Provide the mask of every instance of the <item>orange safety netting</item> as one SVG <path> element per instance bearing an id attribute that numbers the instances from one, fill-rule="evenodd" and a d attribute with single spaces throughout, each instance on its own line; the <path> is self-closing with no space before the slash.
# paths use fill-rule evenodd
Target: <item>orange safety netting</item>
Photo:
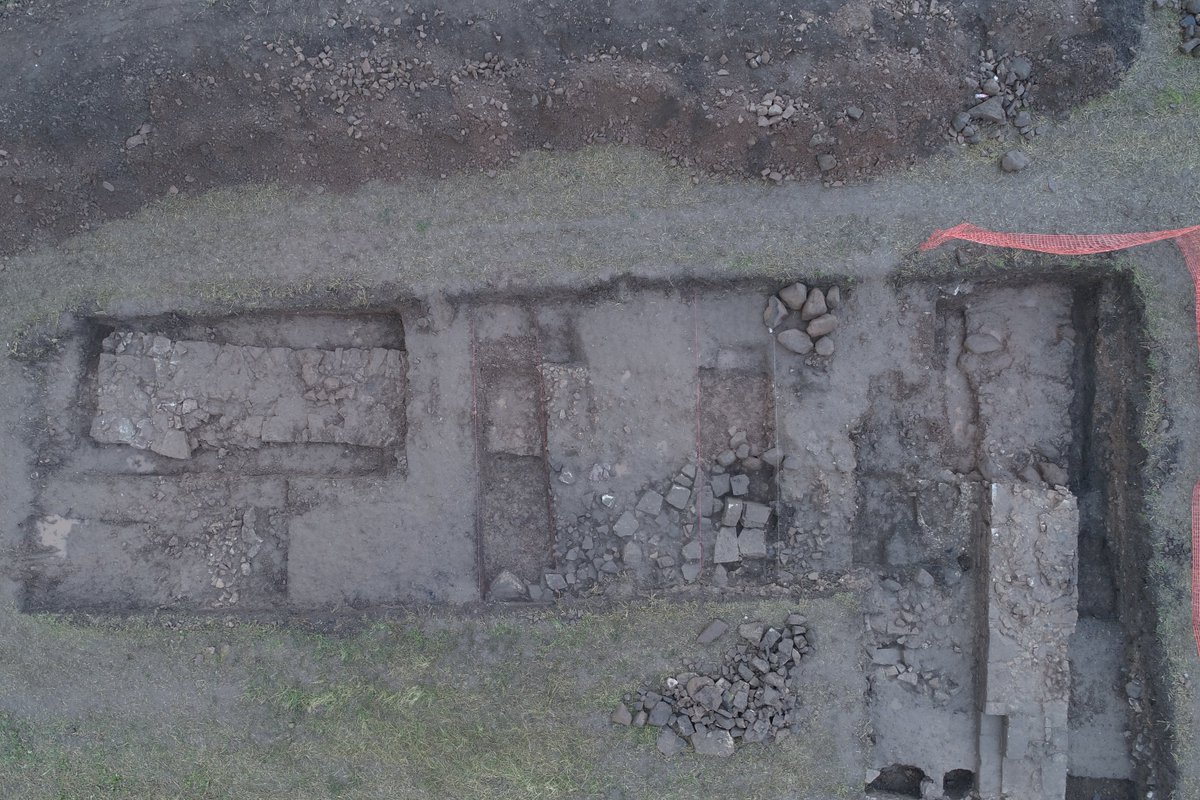
<path id="1" fill-rule="evenodd" d="M 919 248 L 923 251 L 933 249 L 950 240 L 962 240 L 986 245 L 1021 249 L 1063 255 L 1082 255 L 1109 252 L 1160 241 L 1173 240 L 1181 253 L 1192 277 L 1195 297 L 1197 336 L 1200 342 L 1200 225 L 1174 230 L 1119 234 L 1026 234 L 989 231 L 970 224 L 962 224 L 949 229 L 937 231 Z M 1200 480 L 1194 487 L 1191 504 L 1192 547 L 1191 602 L 1193 634 L 1198 654 L 1200 654 Z"/>

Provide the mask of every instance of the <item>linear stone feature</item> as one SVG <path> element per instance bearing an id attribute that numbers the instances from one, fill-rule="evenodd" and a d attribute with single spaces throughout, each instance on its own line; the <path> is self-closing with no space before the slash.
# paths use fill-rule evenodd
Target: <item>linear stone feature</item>
<path id="1" fill-rule="evenodd" d="M 978 786 L 982 798 L 1005 797 L 1029 800 L 1062 800 L 1066 794 L 1068 762 L 1068 709 L 1071 680 L 1069 642 L 1078 618 L 1078 511 L 1075 498 L 1066 489 L 991 484 L 984 595 L 987 625 L 985 639 L 982 716 L 980 723 Z"/>
<path id="2" fill-rule="evenodd" d="M 384 348 L 300 349 L 227 345 L 197 341 L 178 341 L 145 332 L 115 332 L 103 340 L 97 375 L 97 406 L 90 433 L 97 442 L 126 444 L 177 459 L 189 459 L 196 448 L 257 448 L 266 443 L 329 443 L 383 448 L 404 441 L 407 360 L 404 351 Z"/>

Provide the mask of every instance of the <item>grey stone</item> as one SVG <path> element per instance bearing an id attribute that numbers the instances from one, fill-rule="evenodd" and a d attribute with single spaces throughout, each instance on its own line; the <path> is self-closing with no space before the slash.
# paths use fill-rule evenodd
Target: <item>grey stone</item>
<path id="1" fill-rule="evenodd" d="M 701 644 L 708 644 L 715 641 L 725 634 L 729 628 L 728 624 L 719 619 L 713 619 L 701 632 L 697 638 L 697 642 Z"/>
<path id="2" fill-rule="evenodd" d="M 750 448 L 749 443 L 743 442 L 735 448 L 735 454 L 738 459 L 744 459 L 750 456 Z"/>
<path id="3" fill-rule="evenodd" d="M 803 305 L 807 297 L 808 290 L 804 283 L 796 282 L 781 290 L 778 295 L 787 307 L 792 310 L 799 310 Z"/>
<path id="4" fill-rule="evenodd" d="M 730 732 L 722 730 L 710 730 L 703 733 L 696 733 L 691 738 L 691 743 L 697 754 L 707 756 L 725 758 L 732 756 L 735 751 L 735 744 Z"/>
<path id="5" fill-rule="evenodd" d="M 864 113 L 863 109 L 855 106 L 850 106 L 846 109 L 846 113 L 849 118 L 856 121 L 860 119 Z"/>
<path id="6" fill-rule="evenodd" d="M 688 744 L 674 732 L 668 728 L 664 727 L 659 733 L 656 742 L 656 746 L 659 752 L 668 757 L 672 757 L 684 751 Z"/>
<path id="7" fill-rule="evenodd" d="M 738 551 L 742 558 L 749 559 L 765 558 L 767 554 L 765 539 L 765 532 L 761 529 L 750 528 L 742 530 L 738 538 Z"/>
<path id="8" fill-rule="evenodd" d="M 981 120 L 1000 123 L 1006 121 L 1006 116 L 1001 97 L 992 97 L 971 108 L 968 112 L 972 119 Z"/>
<path id="9" fill-rule="evenodd" d="M 670 722 L 672 715 L 672 708 L 670 704 L 664 700 L 659 700 L 650 711 L 647 720 L 647 724 L 652 726 L 659 727 L 665 726 Z"/>
<path id="10" fill-rule="evenodd" d="M 841 305 L 841 296 L 839 286 L 831 286 L 825 293 L 826 303 L 827 307 L 830 311 L 835 310 Z"/>
<path id="11" fill-rule="evenodd" d="M 702 557 L 702 543 L 698 540 L 693 540 L 684 545 L 682 549 L 682 555 L 685 560 L 694 561 L 699 561 Z"/>
<path id="12" fill-rule="evenodd" d="M 662 495 L 655 490 L 651 489 L 644 492 L 636 506 L 637 511 L 653 516 L 657 516 L 661 511 L 664 499 Z"/>
<path id="13" fill-rule="evenodd" d="M 771 508 L 765 504 L 754 502 L 746 502 L 742 516 L 743 525 L 747 527 L 760 528 L 764 528 L 769 520 L 771 513 Z"/>
<path id="14" fill-rule="evenodd" d="M 813 342 L 809 335 L 803 331 L 796 329 L 789 329 L 780 332 L 777 336 L 777 340 L 780 345 L 787 350 L 800 355 L 804 355 L 812 351 L 813 347 Z"/>
<path id="15" fill-rule="evenodd" d="M 749 477 L 745 475 L 732 475 L 730 478 L 731 493 L 735 496 L 740 497 L 744 495 L 748 492 L 750 481 Z"/>
<path id="16" fill-rule="evenodd" d="M 507 602 L 525 600 L 529 594 L 525 582 L 513 573 L 507 570 L 502 570 L 493 580 L 490 586 L 488 596 L 489 600 L 500 602 Z"/>
<path id="17" fill-rule="evenodd" d="M 803 462 L 799 456 L 791 455 L 787 455 L 783 460 L 780 467 L 785 470 L 798 470 L 802 468 Z"/>
<path id="18" fill-rule="evenodd" d="M 838 319 L 835 315 L 829 314 L 825 314 L 812 320 L 808 323 L 807 330 L 808 335 L 814 339 L 821 337 L 833 332 L 836 328 L 838 324 Z"/>
<path id="19" fill-rule="evenodd" d="M 763 319 L 764 323 L 769 330 L 773 330 L 781 324 L 788 314 L 788 310 L 784 303 L 777 297 L 771 295 L 763 312 Z"/>
<path id="20" fill-rule="evenodd" d="M 701 568 L 699 562 L 691 561 L 683 564 L 680 569 L 683 578 L 685 582 L 690 583 L 696 581 L 700 574 Z"/>
<path id="21" fill-rule="evenodd" d="M 733 526 L 737 525 L 741 518 L 744 508 L 744 504 L 742 501 L 727 497 L 721 521 L 722 525 L 729 526 Z"/>
<path id="22" fill-rule="evenodd" d="M 927 588 L 934 586 L 935 580 L 929 572 L 923 568 L 919 568 L 917 572 L 915 578 L 918 585 Z"/>
<path id="23" fill-rule="evenodd" d="M 1053 486 L 1067 486 L 1069 482 L 1068 472 L 1057 465 L 1050 462 L 1042 462 L 1038 464 L 1038 469 L 1042 477 L 1045 481 Z"/>
<path id="24" fill-rule="evenodd" d="M 545 580 L 547 585 L 552 591 L 560 592 L 566 590 L 567 586 L 567 582 L 562 574 L 554 573 L 546 573 Z"/>
<path id="25" fill-rule="evenodd" d="M 731 563 L 739 560 L 737 532 L 736 528 L 730 527 L 723 527 L 718 530 L 715 545 L 714 562 L 718 564 Z"/>
<path id="26" fill-rule="evenodd" d="M 956 133 L 961 133 L 969 124 L 972 116 L 967 112 L 963 111 L 956 114 L 952 120 L 951 126 Z"/>
<path id="27" fill-rule="evenodd" d="M 681 511 L 688 506 L 691 496 L 690 490 L 677 484 L 673 484 L 666 497 L 666 503 L 671 506 Z"/>
<path id="28" fill-rule="evenodd" d="M 1021 151 L 1017 150 L 1010 150 L 1001 158 L 1001 167 L 1004 172 L 1013 173 L 1021 171 L 1028 167 L 1031 162 L 1029 157 Z"/>
<path id="29" fill-rule="evenodd" d="M 713 568 L 712 575 L 712 581 L 713 585 L 722 588 L 726 587 L 728 583 L 728 574 L 726 569 L 722 564 L 718 564 Z"/>
<path id="30" fill-rule="evenodd" d="M 625 543 L 622 549 L 622 560 L 627 567 L 636 569 L 644 563 L 644 553 L 642 547 L 638 542 L 630 540 Z"/>
<path id="31" fill-rule="evenodd" d="M 831 171 L 838 166 L 838 161 L 836 157 L 830 154 L 822 154 L 817 156 L 817 163 L 820 170 L 823 173 Z"/>
<path id="32" fill-rule="evenodd" d="M 1028 80 L 1032 73 L 1033 64 L 1027 57 L 1021 56 L 1017 56 L 1010 61 L 1009 68 L 1013 75 L 1019 80 Z"/>
<path id="33" fill-rule="evenodd" d="M 732 449 L 721 452 L 716 459 L 717 463 L 721 466 L 727 468 L 733 464 L 737 460 L 735 454 Z"/>
<path id="34" fill-rule="evenodd" d="M 615 724 L 627 726 L 632 725 L 632 715 L 628 707 L 624 703 L 620 703 L 611 716 L 611 721 Z"/>
<path id="35" fill-rule="evenodd" d="M 967 336 L 964 342 L 964 347 L 970 352 L 976 354 L 987 354 L 1001 349 L 1002 345 L 999 339 L 992 335 L 987 333 L 975 333 Z"/>
<path id="36" fill-rule="evenodd" d="M 890 666 L 899 664 L 901 661 L 902 652 L 900 648 L 879 648 L 874 650 L 872 657 L 872 663 L 877 665 Z"/>
<path id="37" fill-rule="evenodd" d="M 639 526 L 638 520 L 632 511 L 626 510 L 613 526 L 613 533 L 619 537 L 623 538 L 627 538 L 633 535 Z"/>
<path id="38" fill-rule="evenodd" d="M 723 497 L 730 492 L 730 479 L 728 474 L 720 474 L 712 477 L 710 483 L 714 497 Z"/>
<path id="39" fill-rule="evenodd" d="M 814 346 L 814 350 L 817 355 L 826 358 L 832 356 L 836 349 L 834 341 L 831 336 L 824 336 L 819 339 Z"/>
<path id="40" fill-rule="evenodd" d="M 743 459 L 741 463 L 744 470 L 753 472 L 762 468 L 763 464 L 760 457 L 750 456 Z"/>
<path id="41" fill-rule="evenodd" d="M 1027 110 L 1023 110 L 1018 113 L 1013 122 L 1013 123 L 1018 129 L 1030 127 L 1032 124 L 1032 116 Z"/>
<path id="42" fill-rule="evenodd" d="M 740 637 L 756 645 L 760 641 L 765 632 L 765 626 L 760 623 L 754 622 L 749 623 L 743 623 L 738 626 L 738 633 Z"/>
<path id="43" fill-rule="evenodd" d="M 183 430 L 175 429 L 170 429 L 163 432 L 159 439 L 151 443 L 150 447 L 152 451 L 171 458 L 183 460 L 191 458 L 192 450 L 187 435 Z"/>
<path id="44" fill-rule="evenodd" d="M 776 447 L 771 447 L 762 453 L 761 458 L 764 462 L 772 467 L 778 467 L 783 458 L 782 452 Z"/>
<path id="45" fill-rule="evenodd" d="M 810 321 L 827 313 L 828 309 L 825 297 L 823 291 L 817 288 L 813 288 L 809 293 L 807 298 L 801 310 L 801 319 L 805 321 Z"/>

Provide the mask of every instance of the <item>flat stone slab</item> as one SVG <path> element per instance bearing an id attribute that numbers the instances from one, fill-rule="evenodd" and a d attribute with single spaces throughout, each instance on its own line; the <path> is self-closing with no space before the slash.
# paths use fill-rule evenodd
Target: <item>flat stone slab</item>
<path id="1" fill-rule="evenodd" d="M 147 333 L 117 332 L 104 339 L 98 367 L 97 407 L 90 434 L 97 442 L 126 444 L 184 460 L 197 448 L 256 448 L 265 443 L 330 443 L 383 448 L 404 440 L 407 360 L 403 351 L 384 348 L 301 349 L 224 345 L 198 341 L 177 341 Z"/>

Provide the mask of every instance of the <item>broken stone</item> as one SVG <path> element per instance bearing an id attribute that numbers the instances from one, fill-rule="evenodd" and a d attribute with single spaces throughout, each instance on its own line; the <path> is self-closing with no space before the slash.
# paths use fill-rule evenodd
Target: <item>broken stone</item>
<path id="1" fill-rule="evenodd" d="M 809 335 L 802 331 L 797 329 L 789 329 L 779 333 L 777 336 L 778 343 L 787 350 L 800 355 L 804 355 L 812 351 L 813 347 L 813 342 Z"/>
<path id="2" fill-rule="evenodd" d="M 682 549 L 682 555 L 685 560 L 694 561 L 699 561 L 702 557 L 702 546 L 701 542 L 697 540 L 693 540 L 684 545 Z"/>
<path id="3" fill-rule="evenodd" d="M 879 648 L 873 651 L 872 662 L 877 665 L 886 666 L 892 666 L 900 663 L 902 652 L 900 648 Z"/>
<path id="4" fill-rule="evenodd" d="M 714 475 L 710 482 L 711 487 L 714 497 L 723 497 L 730 492 L 730 477 L 726 474 Z"/>
<path id="5" fill-rule="evenodd" d="M 729 526 L 733 526 L 737 525 L 741 518 L 744 508 L 744 502 L 731 498 L 727 498 L 725 502 L 725 506 L 721 521 L 722 525 Z"/>
<path id="6" fill-rule="evenodd" d="M 635 569 L 644 563 L 644 552 L 641 546 L 638 542 L 630 540 L 625 543 L 622 550 L 622 560 L 627 567 Z"/>
<path id="7" fill-rule="evenodd" d="M 734 754 L 735 746 L 732 736 L 727 730 L 710 730 L 703 733 L 697 733 L 691 737 L 691 743 L 697 754 L 707 756 L 726 758 Z"/>
<path id="8" fill-rule="evenodd" d="M 831 171 L 838 166 L 838 161 L 836 157 L 831 154 L 821 154 L 817 156 L 817 163 L 820 170 L 823 173 Z"/>
<path id="9" fill-rule="evenodd" d="M 742 519 L 744 525 L 748 527 L 760 528 L 764 528 L 769 520 L 771 513 L 771 508 L 765 504 L 754 502 L 746 502 L 743 510 Z"/>
<path id="10" fill-rule="evenodd" d="M 1001 97 L 992 97 L 969 109 L 968 113 L 972 119 L 1001 123 L 1006 120 L 1006 116 Z"/>
<path id="11" fill-rule="evenodd" d="M 783 458 L 782 452 L 776 447 L 771 447 L 762 453 L 761 460 L 772 467 L 778 467 Z"/>
<path id="12" fill-rule="evenodd" d="M 656 727 L 664 727 L 670 722 L 672 715 L 672 709 L 670 704 L 663 700 L 659 700 L 650 711 L 647 720 L 647 724 Z"/>
<path id="13" fill-rule="evenodd" d="M 628 707 L 623 702 L 616 707 L 610 719 L 615 724 L 627 726 L 632 724 L 633 717 Z"/>
<path id="14" fill-rule="evenodd" d="M 746 494 L 749 490 L 750 478 L 745 475 L 732 475 L 730 478 L 730 491 L 735 497 L 740 497 Z"/>
<path id="15" fill-rule="evenodd" d="M 788 314 L 788 310 L 784 303 L 776 296 L 769 297 L 769 299 L 763 313 L 763 321 L 767 328 L 772 331 L 781 324 Z"/>
<path id="16" fill-rule="evenodd" d="M 687 746 L 686 742 L 675 733 L 668 728 L 664 727 L 659 733 L 656 742 L 656 746 L 660 753 L 668 757 L 672 757 L 684 751 Z"/>
<path id="17" fill-rule="evenodd" d="M 636 531 L 639 525 L 638 521 L 633 512 L 626 510 L 613 526 L 613 533 L 619 537 L 623 538 L 627 538 L 633 535 Z"/>
<path id="18" fill-rule="evenodd" d="M 489 600 L 496 602 L 508 602 L 525 600 L 528 594 L 525 582 L 513 573 L 507 570 L 502 570 L 492 581 L 488 595 Z"/>
<path id="19" fill-rule="evenodd" d="M 568 583 L 562 574 L 554 573 L 546 573 L 545 580 L 548 588 L 556 592 L 561 592 L 566 590 Z"/>
<path id="20" fill-rule="evenodd" d="M 690 490 L 677 484 L 673 484 L 665 499 L 667 504 L 679 510 L 683 510 L 688 506 L 691 495 Z"/>
<path id="21" fill-rule="evenodd" d="M 1030 158 L 1024 152 L 1017 150 L 1009 150 L 1002 158 L 1000 164 L 1003 171 L 1009 173 L 1013 173 L 1021 171 L 1028 167 L 1031 162 Z"/>
<path id="22" fill-rule="evenodd" d="M 653 489 L 645 491 L 636 506 L 636 510 L 651 516 L 657 516 L 661 511 L 664 499 L 662 495 Z"/>
<path id="23" fill-rule="evenodd" d="M 727 468 L 733 464 L 737 459 L 736 455 L 732 449 L 721 452 L 716 459 L 717 463 L 722 467 Z"/>
<path id="24" fill-rule="evenodd" d="M 716 564 L 732 563 L 739 560 L 737 530 L 733 527 L 723 527 L 718 530 L 715 545 L 714 560 Z"/>
<path id="25" fill-rule="evenodd" d="M 779 292 L 778 296 L 789 309 L 794 310 L 799 310 L 803 305 L 807 297 L 808 290 L 804 283 L 797 282 L 790 285 Z"/>
<path id="26" fill-rule="evenodd" d="M 694 582 L 698 578 L 701 571 L 701 567 L 699 562 L 685 562 L 680 568 L 682 576 L 685 582 L 689 583 Z"/>
<path id="27" fill-rule="evenodd" d="M 749 528 L 743 530 L 738 537 L 738 551 L 743 559 L 752 559 L 765 558 L 767 554 L 765 539 L 765 532 L 761 529 Z"/>

